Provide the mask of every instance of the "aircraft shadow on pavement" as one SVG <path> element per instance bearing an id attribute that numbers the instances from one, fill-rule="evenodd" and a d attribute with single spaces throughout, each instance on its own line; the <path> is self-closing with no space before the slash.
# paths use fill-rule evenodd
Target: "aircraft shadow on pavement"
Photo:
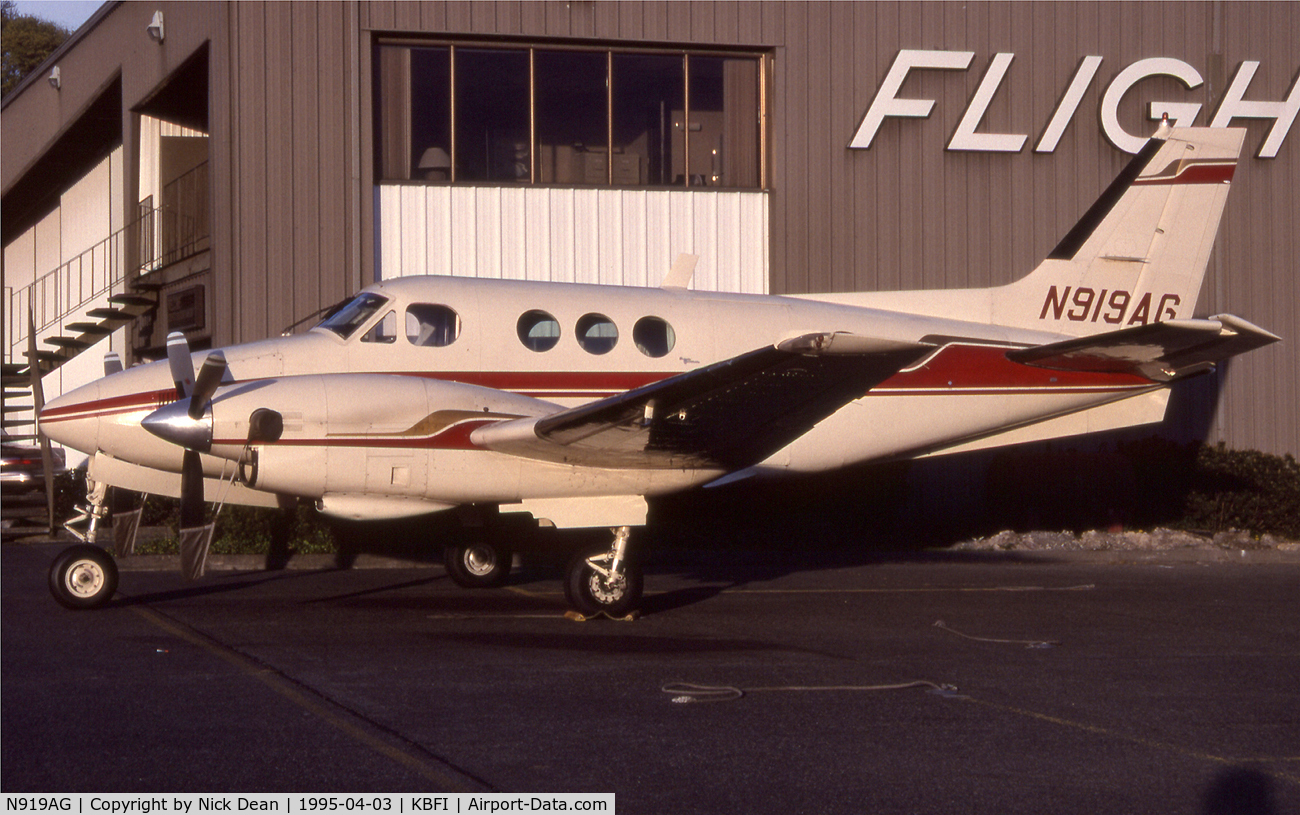
<path id="1" fill-rule="evenodd" d="M 338 571 L 327 570 L 231 572 L 209 577 L 174 589 L 136 594 L 119 590 L 117 596 L 104 607 L 108 608 L 142 605 L 249 590 L 276 582 L 307 579 L 322 573 Z"/>

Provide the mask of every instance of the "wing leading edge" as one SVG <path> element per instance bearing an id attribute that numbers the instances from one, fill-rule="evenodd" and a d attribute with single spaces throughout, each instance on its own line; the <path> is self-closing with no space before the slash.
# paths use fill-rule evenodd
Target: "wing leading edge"
<path id="1" fill-rule="evenodd" d="M 842 333 L 820 333 L 803 335 L 606 399 L 539 418 L 526 418 L 484 426 L 474 431 L 471 442 L 488 449 L 529 458 L 595 467 L 660 469 L 714 467 L 729 471 L 759 463 L 849 402 L 866 394 L 871 388 L 933 351 L 933 345 L 883 340 Z"/>

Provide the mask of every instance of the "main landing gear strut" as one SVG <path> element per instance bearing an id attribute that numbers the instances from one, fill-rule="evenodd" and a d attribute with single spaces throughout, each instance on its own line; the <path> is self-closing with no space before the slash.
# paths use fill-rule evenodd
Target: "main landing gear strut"
<path id="1" fill-rule="evenodd" d="M 643 587 L 643 575 L 640 567 L 629 561 L 627 550 L 631 527 L 623 526 L 615 530 L 614 540 L 609 549 L 583 550 L 571 560 L 566 571 L 565 594 L 570 605 L 581 614 L 588 616 L 603 613 L 611 617 L 623 617 L 635 609 L 641 599 Z"/>
<path id="2" fill-rule="evenodd" d="M 480 540 L 472 540 L 467 542 L 458 542 L 447 545 L 444 551 L 444 561 L 449 575 L 454 582 L 465 588 L 488 588 L 498 586 L 505 582 L 511 569 L 513 553 L 506 545 Z"/>

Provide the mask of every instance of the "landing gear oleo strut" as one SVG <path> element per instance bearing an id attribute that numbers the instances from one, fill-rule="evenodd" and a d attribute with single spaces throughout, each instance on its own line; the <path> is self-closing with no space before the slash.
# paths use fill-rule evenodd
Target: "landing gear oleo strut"
<path id="1" fill-rule="evenodd" d="M 625 617 L 635 609 L 642 596 L 643 576 L 641 569 L 629 560 L 627 551 L 631 527 L 623 526 L 615 530 L 614 540 L 609 549 L 581 550 L 570 562 L 566 572 L 565 597 L 575 610 L 586 617 L 602 613 L 612 617 Z"/>

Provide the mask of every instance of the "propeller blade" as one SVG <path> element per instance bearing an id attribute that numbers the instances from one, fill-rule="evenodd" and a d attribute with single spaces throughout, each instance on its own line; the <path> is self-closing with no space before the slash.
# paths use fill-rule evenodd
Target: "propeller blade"
<path id="1" fill-rule="evenodd" d="M 227 363 L 223 356 L 219 353 L 212 353 L 205 360 L 194 385 L 187 414 L 193 420 L 199 420 L 205 411 L 212 396 L 219 385 L 226 369 Z"/>
<path id="2" fill-rule="evenodd" d="M 204 523 L 204 491 L 203 476 L 200 453 L 190 450 L 185 450 L 183 456 L 181 478 L 180 525 L 182 529 L 197 527 Z"/>
<path id="3" fill-rule="evenodd" d="M 204 523 L 204 486 L 200 454 L 191 450 L 185 450 L 182 463 L 179 544 L 182 573 L 187 580 L 195 580 L 203 576 L 215 525 Z"/>
<path id="4" fill-rule="evenodd" d="M 104 374 L 107 376 L 123 371 L 124 367 L 120 356 L 117 352 L 111 351 L 104 356 Z"/>
<path id="5" fill-rule="evenodd" d="M 194 388 L 193 364 L 187 340 L 182 332 L 173 332 L 167 335 L 166 345 L 169 364 L 178 399 L 190 396 Z"/>
<path id="6" fill-rule="evenodd" d="M 42 376 L 36 342 L 36 334 L 33 309 L 29 305 L 28 322 L 28 343 L 27 354 L 33 400 L 33 418 L 34 428 L 41 454 L 47 504 L 48 531 L 52 537 L 55 533 L 56 529 L 55 508 L 55 489 L 53 469 L 53 456 L 49 439 L 40 429 L 39 415 L 44 405 Z"/>

